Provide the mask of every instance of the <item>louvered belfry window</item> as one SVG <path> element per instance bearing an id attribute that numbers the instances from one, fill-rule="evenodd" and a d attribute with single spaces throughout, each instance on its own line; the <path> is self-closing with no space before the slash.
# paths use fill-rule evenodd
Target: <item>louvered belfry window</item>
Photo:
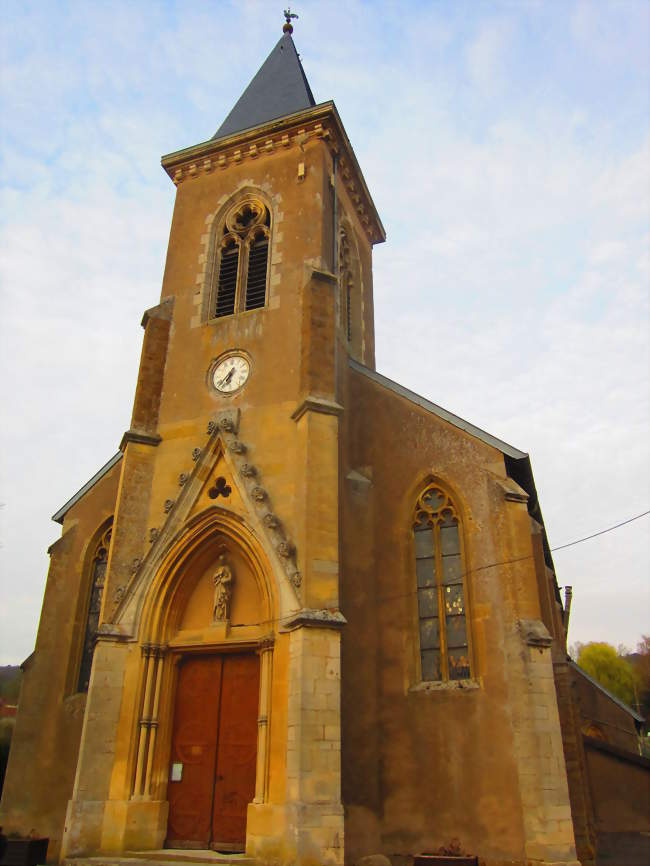
<path id="1" fill-rule="evenodd" d="M 96 548 L 91 567 L 91 584 L 83 646 L 77 688 L 77 692 L 87 692 L 88 689 L 95 644 L 98 630 L 100 613 L 107 566 L 108 552 L 111 536 L 110 526 L 103 534 Z"/>
<path id="2" fill-rule="evenodd" d="M 265 306 L 266 292 L 266 280 L 268 253 L 268 238 L 263 236 L 251 244 L 249 251 L 245 306 L 246 310 L 254 309 Z"/>
<path id="3" fill-rule="evenodd" d="M 216 312 L 216 317 L 226 316 L 234 314 L 239 264 L 239 245 L 230 238 L 231 244 L 222 248 L 219 270 Z"/>
<path id="4" fill-rule="evenodd" d="M 270 233 L 270 212 L 260 199 L 248 198 L 231 209 L 226 216 L 221 232 L 215 263 L 216 267 L 216 282 L 213 315 L 218 318 L 264 307 L 267 301 L 268 266 Z"/>
<path id="5" fill-rule="evenodd" d="M 429 485 L 418 499 L 413 530 L 414 534 L 415 562 L 420 647 L 421 677 L 422 681 L 452 681 L 470 678 L 471 672 L 466 601 L 465 571 L 459 518 L 451 498 L 437 485 Z"/>

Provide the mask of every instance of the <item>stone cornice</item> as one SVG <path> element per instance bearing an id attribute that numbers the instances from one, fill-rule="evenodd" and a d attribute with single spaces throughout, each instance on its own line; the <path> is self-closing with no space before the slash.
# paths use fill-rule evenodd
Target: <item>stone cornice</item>
<path id="1" fill-rule="evenodd" d="M 330 101 L 252 128 L 233 135 L 215 139 L 163 156 L 160 163 L 176 185 L 205 173 L 226 169 L 231 165 L 294 147 L 304 148 L 306 143 L 313 139 L 325 141 L 331 150 L 339 156 L 337 176 L 346 189 L 355 206 L 359 218 L 373 244 L 385 241 L 385 232 L 353 150 L 334 103 Z"/>

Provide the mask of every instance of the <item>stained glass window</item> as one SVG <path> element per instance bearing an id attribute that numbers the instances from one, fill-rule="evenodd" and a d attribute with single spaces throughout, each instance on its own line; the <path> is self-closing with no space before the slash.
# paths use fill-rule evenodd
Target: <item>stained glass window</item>
<path id="1" fill-rule="evenodd" d="M 469 679 L 471 672 L 465 596 L 465 580 L 459 519 L 452 501 L 442 489 L 432 485 L 420 496 L 416 509 L 414 528 L 415 567 L 419 625 L 421 676 L 424 681 L 440 681 Z"/>
<path id="2" fill-rule="evenodd" d="M 111 527 L 104 532 L 96 549 L 91 566 L 91 581 L 90 594 L 80 668 L 77 688 L 77 692 L 86 692 L 88 688 L 96 638 L 99 625 L 99 621 L 111 534 Z"/>

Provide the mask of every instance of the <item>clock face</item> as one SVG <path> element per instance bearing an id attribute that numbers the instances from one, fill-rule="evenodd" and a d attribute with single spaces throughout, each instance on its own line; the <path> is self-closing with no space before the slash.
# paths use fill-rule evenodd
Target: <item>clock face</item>
<path id="1" fill-rule="evenodd" d="M 212 381 L 216 390 L 224 394 L 232 393 L 240 389 L 246 382 L 249 376 L 250 370 L 250 365 L 248 360 L 245 356 L 238 354 L 233 354 L 220 361 L 214 369 L 212 376 Z"/>

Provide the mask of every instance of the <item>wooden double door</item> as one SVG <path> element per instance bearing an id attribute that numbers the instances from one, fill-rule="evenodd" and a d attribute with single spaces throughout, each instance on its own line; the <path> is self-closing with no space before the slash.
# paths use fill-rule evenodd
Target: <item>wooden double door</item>
<path id="1" fill-rule="evenodd" d="M 188 656 L 181 662 L 177 684 L 168 791 L 169 810 L 167 847 L 208 848 L 228 850 L 245 850 L 247 804 L 253 800 L 255 789 L 259 687 L 259 660 L 256 654 L 235 654 Z"/>

